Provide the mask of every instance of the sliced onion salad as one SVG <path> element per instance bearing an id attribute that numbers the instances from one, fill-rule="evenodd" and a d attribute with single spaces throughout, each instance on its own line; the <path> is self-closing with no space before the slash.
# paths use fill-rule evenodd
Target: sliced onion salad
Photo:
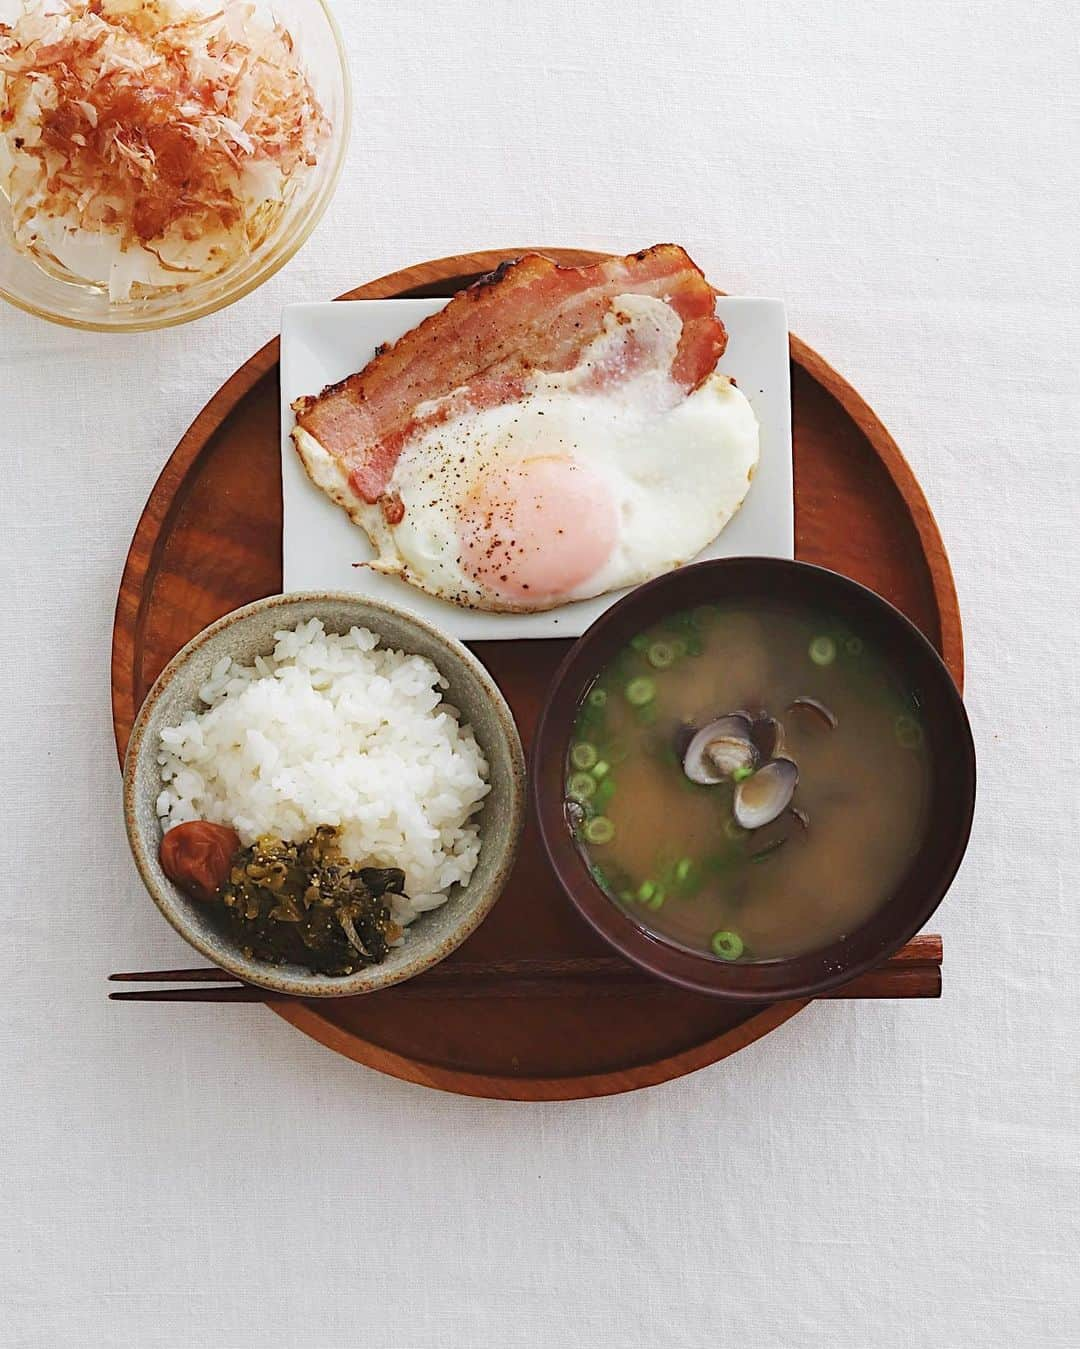
<path id="1" fill-rule="evenodd" d="M 261 3 L 211 0 L 28 0 L 12 25 L 0 24 L 0 189 L 10 200 L 16 244 L 54 275 L 106 286 L 113 302 L 172 289 L 219 274 L 248 255 L 272 234 L 304 175 L 317 163 L 332 130 L 287 32 Z"/>

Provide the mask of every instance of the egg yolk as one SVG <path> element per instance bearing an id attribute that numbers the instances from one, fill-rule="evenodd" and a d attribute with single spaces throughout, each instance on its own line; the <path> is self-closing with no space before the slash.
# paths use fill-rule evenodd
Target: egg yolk
<path id="1" fill-rule="evenodd" d="M 498 467 L 485 475 L 465 504 L 460 520 L 461 566 L 483 589 L 506 600 L 533 603 L 569 595 L 601 569 L 612 553 L 618 534 L 618 511 L 604 481 L 595 471 L 562 456 L 541 456 Z"/>

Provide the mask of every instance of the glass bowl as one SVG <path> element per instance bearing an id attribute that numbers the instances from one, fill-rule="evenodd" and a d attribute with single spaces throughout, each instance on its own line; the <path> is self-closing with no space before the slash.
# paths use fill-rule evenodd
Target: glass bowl
<path id="1" fill-rule="evenodd" d="M 247 258 L 215 276 L 194 282 L 179 290 L 112 303 L 104 286 L 89 282 L 77 282 L 49 273 L 14 244 L 10 203 L 0 192 L 0 297 L 30 313 L 69 327 L 103 331 L 145 331 L 181 324 L 222 309 L 256 289 L 296 253 L 314 229 L 334 193 L 348 146 L 351 104 L 347 59 L 340 31 L 326 0 L 270 0 L 269 9 L 291 33 L 297 52 L 331 124 L 330 139 L 318 161 L 288 205 L 276 228 Z"/>

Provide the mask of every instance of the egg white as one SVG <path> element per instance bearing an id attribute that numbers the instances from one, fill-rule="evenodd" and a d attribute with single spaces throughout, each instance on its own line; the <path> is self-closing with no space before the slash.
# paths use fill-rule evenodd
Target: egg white
<path id="1" fill-rule="evenodd" d="M 401 523 L 388 525 L 380 506 L 367 504 L 353 491 L 341 466 L 307 433 L 299 429 L 293 435 L 310 477 L 364 529 L 379 554 L 370 565 L 448 601 L 485 610 L 535 611 L 636 584 L 691 560 L 718 535 L 744 501 L 759 459 L 759 426 L 748 399 L 723 375 L 714 373 L 688 397 L 669 375 L 681 332 L 681 320 L 670 306 L 652 297 L 629 295 L 616 298 L 602 332 L 572 371 L 533 374 L 520 401 L 464 413 L 415 434 L 405 443 L 386 491 L 398 493 L 405 508 Z M 603 565 L 573 590 L 523 603 L 489 592 L 461 568 L 459 526 L 465 501 L 490 470 L 540 456 L 568 457 L 600 477 L 618 513 L 618 539 Z M 590 387 L 596 367 L 615 367 L 632 345 L 649 356 L 600 389 Z M 433 402 L 416 410 L 421 415 L 438 409 Z"/>

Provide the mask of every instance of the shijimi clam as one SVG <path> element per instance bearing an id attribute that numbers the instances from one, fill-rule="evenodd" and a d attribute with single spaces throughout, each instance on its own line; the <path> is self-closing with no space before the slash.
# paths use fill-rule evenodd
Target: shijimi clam
<path id="1" fill-rule="evenodd" d="M 683 755 L 683 769 L 689 780 L 700 785 L 713 785 L 730 779 L 735 782 L 732 813 L 736 824 L 745 830 L 755 830 L 773 822 L 790 806 L 798 780 L 798 768 L 794 762 L 781 754 L 784 743 L 784 727 L 778 720 L 764 713 L 755 717 L 744 711 L 736 711 L 711 722 L 692 735 Z"/>
<path id="2" fill-rule="evenodd" d="M 742 828 L 752 831 L 761 828 L 777 819 L 790 806 L 798 780 L 798 768 L 792 760 L 784 758 L 771 759 L 756 773 L 736 785 L 733 802 L 733 817 Z"/>
<path id="3" fill-rule="evenodd" d="M 764 712 L 754 718 L 750 730 L 750 737 L 762 759 L 766 760 L 783 755 L 785 740 L 783 724 Z"/>
<path id="4" fill-rule="evenodd" d="M 745 712 L 735 712 L 710 723 L 692 735 L 683 756 L 683 767 L 687 777 L 693 782 L 703 785 L 714 784 L 756 767 L 759 755 L 751 739 L 752 721 Z"/>

